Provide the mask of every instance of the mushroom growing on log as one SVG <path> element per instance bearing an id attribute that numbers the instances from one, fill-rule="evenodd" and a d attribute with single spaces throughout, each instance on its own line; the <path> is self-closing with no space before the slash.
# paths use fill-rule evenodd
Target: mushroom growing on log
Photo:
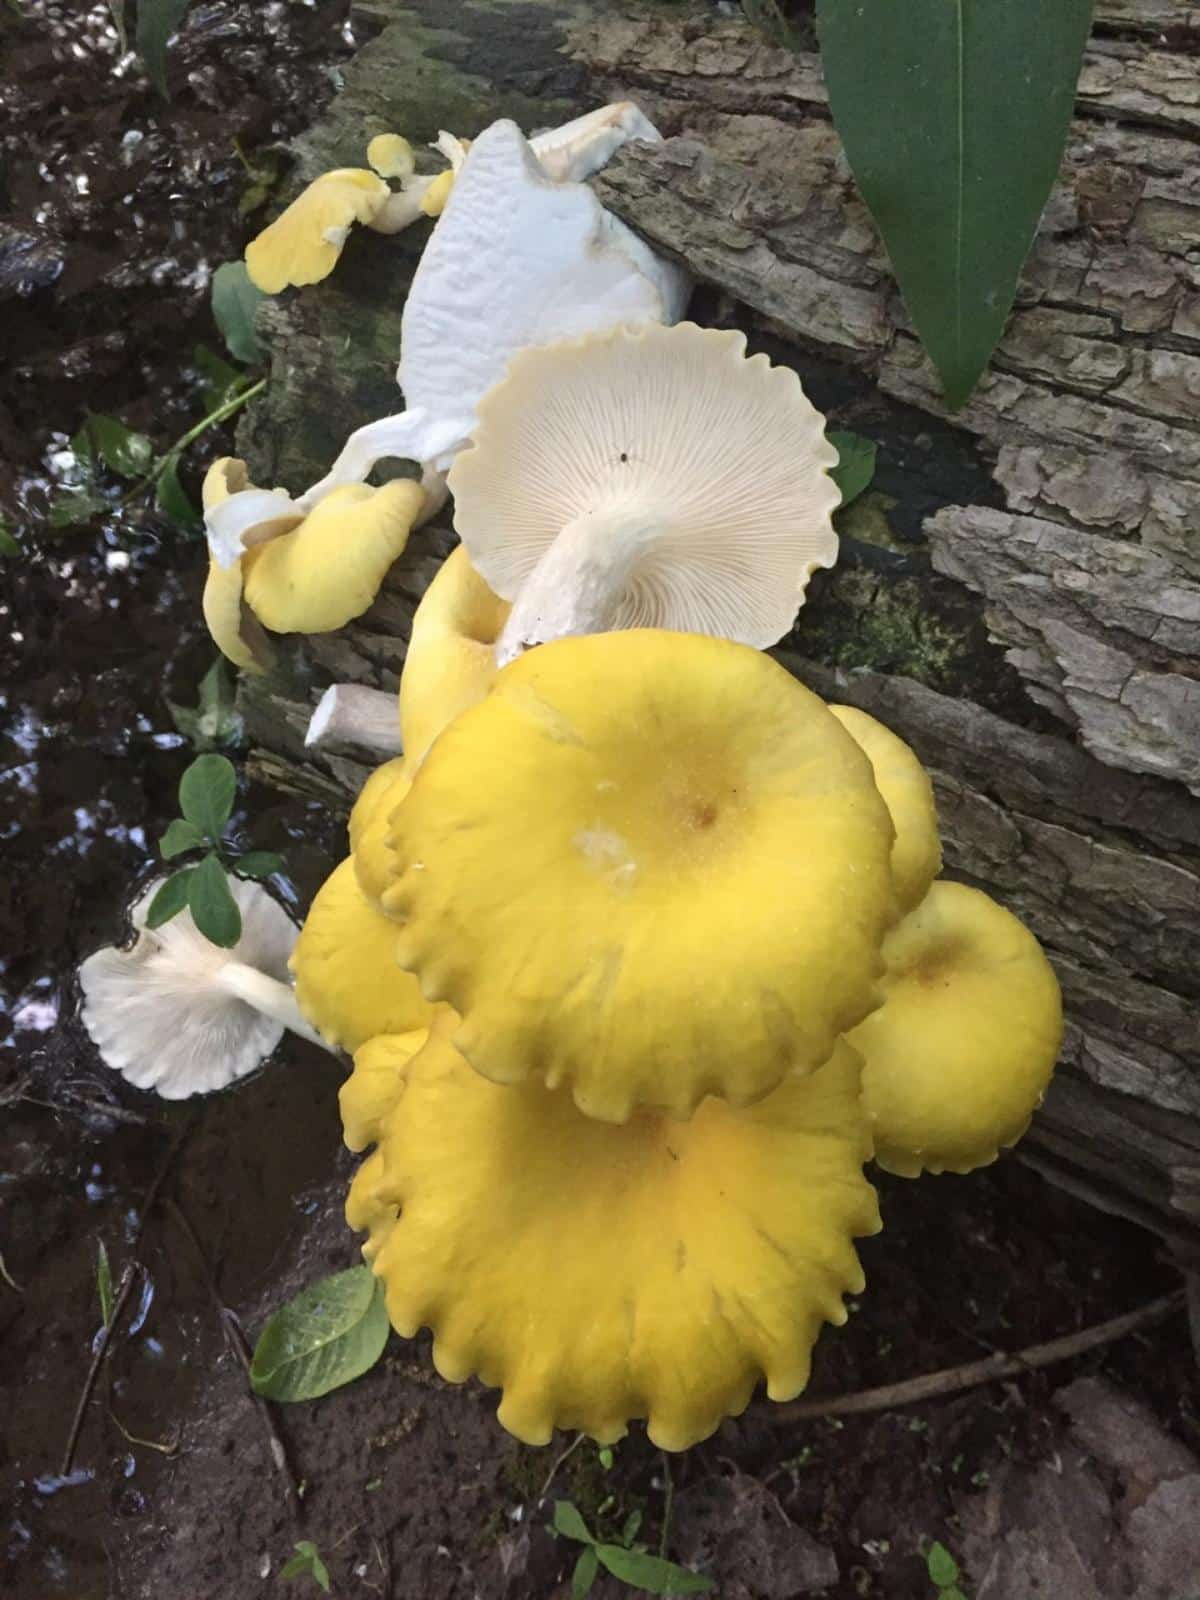
<path id="1" fill-rule="evenodd" d="M 1019 1154 L 1055 1181 L 1194 1250 L 1200 1245 L 1200 440 L 1195 424 L 1200 373 L 1200 183 L 1197 108 L 1171 90 L 1200 42 L 1195 12 L 1157 0 L 1099 0 L 1061 180 L 1047 208 L 1007 330 L 987 375 L 962 412 L 948 418 L 832 129 L 816 55 L 774 48 L 743 21 L 597 1 L 529 0 L 519 54 L 495 48 L 512 19 L 493 3 L 455 10 L 451 32 L 439 0 L 362 0 L 355 17 L 380 30 L 347 71 L 344 92 L 298 146 L 297 183 L 358 159 L 364 134 L 402 125 L 416 143 L 450 118 L 465 137 L 505 115 L 534 130 L 609 100 L 633 98 L 667 137 L 661 146 L 629 145 L 591 182 L 602 204 L 700 279 L 696 318 L 746 330 L 753 348 L 795 368 L 818 407 L 881 442 L 881 488 L 839 519 L 843 558 L 833 574 L 816 574 L 800 624 L 776 655 L 822 697 L 857 707 L 892 727 L 932 772 L 949 875 L 992 894 L 1025 922 L 1046 948 L 1065 994 L 1063 1062 Z M 256 481 L 301 487 L 321 472 L 347 431 L 390 408 L 399 318 L 423 227 L 394 240 L 354 235 L 332 280 L 259 314 L 275 352 L 272 386 L 242 427 L 239 444 Z M 445 516 L 413 537 L 372 609 L 342 632 L 308 639 L 288 678 L 244 679 L 242 703 L 260 777 L 348 808 L 368 769 L 339 753 L 304 750 L 311 709 L 332 679 L 395 691 L 415 605 L 453 543 Z"/>

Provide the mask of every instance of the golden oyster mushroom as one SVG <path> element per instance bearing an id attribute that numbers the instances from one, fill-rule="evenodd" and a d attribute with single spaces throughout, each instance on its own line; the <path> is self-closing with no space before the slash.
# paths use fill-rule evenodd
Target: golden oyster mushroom
<path id="1" fill-rule="evenodd" d="M 939 881 L 885 941 L 885 1002 L 846 1037 L 864 1059 L 863 1093 L 875 1140 L 877 1162 L 887 1170 L 912 1178 L 924 1172 L 968 1172 L 993 1160 L 1024 1133 L 1052 1075 L 1062 1036 L 1061 998 L 1057 980 L 1035 937 L 1009 912 L 976 889 Z"/>
<path id="2" fill-rule="evenodd" d="M 551 1088 L 566 1083 L 585 1114 L 620 1123 L 642 1104 L 688 1116 L 708 1093 L 745 1105 L 772 1090 L 790 1071 L 811 1071 L 829 1057 L 838 1036 L 876 1005 L 881 939 L 893 915 L 890 864 L 893 829 L 866 756 L 822 703 L 766 656 L 750 648 L 703 636 L 640 630 L 557 640 L 517 659 L 500 673 L 487 700 L 465 711 L 440 735 L 391 820 L 392 878 L 382 905 L 396 919 L 398 960 L 419 975 L 426 998 L 447 1001 L 464 1019 L 455 1044 L 478 1071 L 502 1084 L 540 1076 Z"/>
<path id="3" fill-rule="evenodd" d="M 371 1230 L 367 1252 L 386 1287 L 389 1316 L 403 1337 L 433 1327 L 435 1364 L 443 1377 L 459 1383 L 474 1374 L 502 1391 L 500 1422 L 525 1443 L 545 1444 L 556 1427 L 581 1430 L 603 1443 L 621 1438 L 631 1418 L 646 1417 L 651 1439 L 666 1450 L 685 1450 L 744 1409 L 761 1378 L 771 1399 L 790 1399 L 804 1388 L 820 1326 L 847 1320 L 842 1295 L 860 1292 L 864 1280 L 852 1240 L 880 1228 L 874 1192 L 861 1171 L 871 1149 L 859 1097 L 859 1061 L 845 1045 L 815 1074 L 789 1078 L 757 1106 L 741 1111 L 709 1098 L 687 1124 L 647 1111 L 618 1126 L 582 1116 L 568 1094 L 533 1081 L 502 1088 L 474 1073 L 452 1046 L 453 1017 L 436 1020 L 427 1044 L 401 1067 L 402 1091 L 382 1125 L 380 1146 L 355 1177 L 347 1212 L 354 1226 Z M 360 1051 L 355 1074 L 377 1069 Z"/>

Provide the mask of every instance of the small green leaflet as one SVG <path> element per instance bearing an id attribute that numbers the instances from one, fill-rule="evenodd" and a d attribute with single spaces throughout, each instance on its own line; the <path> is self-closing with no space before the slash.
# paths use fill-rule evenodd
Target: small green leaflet
<path id="1" fill-rule="evenodd" d="M 180 817 L 170 823 L 159 843 L 159 853 L 164 860 L 170 860 L 200 846 L 205 842 L 203 833 L 193 824 Z"/>
<path id="2" fill-rule="evenodd" d="M 183 486 L 178 472 L 179 456 L 177 452 L 166 457 L 156 483 L 155 500 L 157 508 L 169 519 L 185 529 L 192 530 L 199 528 L 202 519 Z"/>
<path id="3" fill-rule="evenodd" d="M 19 557 L 22 553 L 21 545 L 5 521 L 0 518 L 0 556 L 9 557 Z"/>
<path id="4" fill-rule="evenodd" d="M 573 1540 L 589 1544 L 594 1542 L 578 1509 L 571 1501 L 556 1501 L 554 1510 L 553 1525 L 555 1532 Z"/>
<path id="5" fill-rule="evenodd" d="M 382 1286 L 366 1265 L 339 1272 L 308 1288 L 270 1317 L 259 1338 L 251 1366 L 251 1384 L 257 1394 L 274 1401 L 293 1402 L 317 1398 L 355 1379 L 376 1365 L 387 1341 L 389 1326 Z"/>
<path id="6" fill-rule="evenodd" d="M 656 1595 L 677 1595 L 710 1593 L 713 1587 L 712 1581 L 655 1555 L 640 1551 L 630 1550 L 615 1544 L 598 1543 L 594 1546 L 599 1561 L 609 1573 L 631 1587 Z"/>
<path id="7" fill-rule="evenodd" d="M 314 1582 L 326 1593 L 331 1593 L 329 1573 L 315 1545 L 310 1541 L 297 1541 L 294 1546 L 296 1554 L 291 1557 L 280 1571 L 280 1578 L 286 1580 L 301 1576 L 311 1576 Z"/>
<path id="8" fill-rule="evenodd" d="M 136 44 L 151 83 L 165 99 L 169 98 L 167 80 L 166 57 L 168 41 L 179 26 L 188 8 L 189 0 L 137 0 Z"/>
<path id="9" fill-rule="evenodd" d="M 838 451 L 839 461 L 830 473 L 842 494 L 840 509 L 844 509 L 869 486 L 874 476 L 877 448 L 873 441 L 848 431 L 831 431 L 826 436 Z"/>
<path id="10" fill-rule="evenodd" d="M 261 351 L 254 329 L 254 319 L 258 306 L 265 296 L 251 281 L 244 261 L 227 262 L 216 269 L 212 281 L 212 307 L 215 320 L 230 353 L 235 359 L 249 364 L 260 360 Z"/>
<path id="11" fill-rule="evenodd" d="M 188 883 L 188 907 L 197 930 L 213 944 L 221 948 L 233 948 L 242 936 L 242 920 L 240 910 L 231 892 L 224 867 L 215 855 L 210 854 L 193 870 Z"/>
<path id="12" fill-rule="evenodd" d="M 926 1558 L 927 1569 L 931 1581 L 940 1589 L 944 1590 L 956 1584 L 960 1575 L 960 1570 L 954 1558 L 945 1546 L 939 1542 L 934 1542 L 929 1548 Z"/>
<path id="13" fill-rule="evenodd" d="M 48 514 L 48 523 L 51 528 L 62 529 L 86 522 L 109 509 L 109 502 L 103 494 L 89 487 L 76 486 L 65 489 L 52 500 Z"/>
<path id="14" fill-rule="evenodd" d="M 1021 270 L 1060 164 L 1092 12 L 1089 0 L 817 0 L 817 21 L 822 65 L 834 120 L 857 184 L 883 236 L 906 306 L 942 381 L 946 404 L 952 411 L 966 402 L 1004 329 Z"/>
<path id="15" fill-rule="evenodd" d="M 96 1273 L 97 1289 L 103 1326 L 106 1330 L 112 1326 L 114 1306 L 114 1297 L 110 1263 L 105 1243 L 101 1240 L 97 1242 L 97 1262 Z"/>
<path id="16" fill-rule="evenodd" d="M 216 843 L 221 839 L 232 812 L 236 796 L 237 781 L 234 767 L 226 757 L 214 754 L 198 756 L 184 772 L 179 785 L 179 802 L 183 817 Z"/>
<path id="17" fill-rule="evenodd" d="M 123 422 L 103 414 L 89 414 L 82 427 L 70 441 L 70 447 L 78 460 L 93 469 L 101 463 L 120 476 L 133 479 L 145 475 L 152 464 L 154 453 L 152 442 L 146 435 L 132 431 Z"/>
<path id="18" fill-rule="evenodd" d="M 197 751 L 209 751 L 219 746 L 233 746 L 240 741 L 243 725 L 236 708 L 236 692 L 233 675 L 223 657 L 218 656 L 198 685 L 198 703 L 196 707 L 187 707 L 168 700 L 167 705 L 177 729 L 186 737 Z"/>
<path id="19" fill-rule="evenodd" d="M 589 1543 L 581 1551 L 572 1574 L 571 1587 L 571 1600 L 585 1600 L 590 1593 L 598 1573 L 599 1561 L 595 1546 Z"/>
<path id="20" fill-rule="evenodd" d="M 275 852 L 261 851 L 251 851 L 240 857 L 233 864 L 235 873 L 240 877 L 258 880 L 262 880 L 282 871 L 285 865 L 283 856 Z"/>
<path id="21" fill-rule="evenodd" d="M 156 893 L 147 911 L 146 926 L 152 930 L 160 927 L 184 910 L 188 904 L 190 880 L 195 868 L 187 867 L 173 874 L 165 880 Z"/>

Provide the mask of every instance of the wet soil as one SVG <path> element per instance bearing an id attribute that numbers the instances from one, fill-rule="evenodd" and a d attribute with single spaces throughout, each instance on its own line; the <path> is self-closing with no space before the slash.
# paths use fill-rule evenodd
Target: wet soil
<path id="1" fill-rule="evenodd" d="M 572 1497 L 600 1537 L 613 1537 L 635 1509 L 656 1547 L 674 1494 L 667 1547 L 712 1574 L 727 1600 L 823 1592 L 835 1597 L 930 1595 L 918 1544 L 935 1537 L 954 1547 L 961 1520 L 1002 1464 L 1055 1460 L 1062 1426 L 1049 1397 L 1072 1374 L 1104 1371 L 1193 1449 L 1200 1446 L 1200 1394 L 1182 1317 L 1062 1368 L 917 1408 L 849 1421 L 787 1424 L 763 1401 L 669 1468 L 636 1427 L 608 1467 L 586 1442 L 553 1470 L 560 1451 L 521 1448 L 495 1424 L 493 1395 L 436 1379 L 425 1342 L 394 1342 L 374 1373 L 328 1399 L 275 1414 L 302 1497 L 296 1517 L 222 1326 L 222 1304 L 254 1335 L 268 1311 L 315 1277 L 357 1259 L 340 1207 L 353 1162 L 338 1143 L 336 1062 L 292 1043 L 251 1080 L 197 1105 L 167 1106 L 126 1087 L 101 1065 L 75 1017 L 73 974 L 80 956 L 121 934 L 121 910 L 147 875 L 190 754 L 165 701 L 190 702 L 212 656 L 198 619 L 203 550 L 140 506 L 57 536 L 44 523 L 64 447 L 88 407 L 117 414 L 164 445 L 198 416 L 192 344 L 220 345 L 206 308 L 210 268 L 238 252 L 248 227 L 236 207 L 247 180 L 231 138 L 252 157 L 313 117 L 348 46 L 339 4 L 195 5 L 169 59 L 173 100 L 165 106 L 119 52 L 107 7 L 27 4 L 20 19 L 0 6 L 5 122 L 0 213 L 0 503 L 24 550 L 0 563 L 0 1509 L 0 1594 L 20 1600 L 240 1600 L 271 1588 L 298 1537 L 317 1543 L 339 1595 L 543 1598 L 562 1592 L 577 1553 L 544 1529 L 554 1495 Z M 844 1329 L 822 1337 L 811 1392 L 839 1394 L 1046 1339 L 1143 1303 L 1177 1282 L 1153 1239 L 1077 1204 L 1010 1160 L 972 1178 L 881 1182 L 886 1232 L 861 1247 L 870 1286 Z M 284 851 L 298 908 L 345 848 L 339 819 L 244 784 L 237 823 L 248 843 Z M 94 1263 L 103 1240 L 118 1279 L 137 1260 L 146 1276 L 95 1390 L 70 1480 L 57 1476 L 100 1322 Z M 194 497 L 205 461 L 229 441 L 215 434 L 186 460 L 183 479 Z"/>

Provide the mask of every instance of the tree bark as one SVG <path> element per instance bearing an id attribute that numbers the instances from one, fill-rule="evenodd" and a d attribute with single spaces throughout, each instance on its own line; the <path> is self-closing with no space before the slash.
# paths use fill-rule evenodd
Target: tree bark
<path id="1" fill-rule="evenodd" d="M 440 125 L 467 136 L 500 114 L 532 131 L 607 99 L 634 98 L 668 136 L 663 146 L 628 146 L 593 183 L 604 204 L 697 275 L 696 319 L 746 329 L 754 346 L 795 367 L 830 418 L 880 441 L 874 489 L 842 515 L 843 560 L 819 576 L 779 659 L 822 694 L 870 710 L 911 742 L 934 776 L 950 874 L 983 887 L 1019 914 L 1044 942 L 1063 983 L 1069 1022 L 1062 1066 L 1020 1154 L 1060 1184 L 1200 1249 L 1200 257 L 1200 89 L 1195 71 L 1200 9 L 1161 0 L 1099 0 L 1068 150 L 1000 349 L 973 398 L 952 418 L 945 410 L 831 126 L 817 55 L 785 50 L 711 9 L 544 0 L 370 0 L 355 15 L 380 31 L 347 72 L 344 93 L 298 147 L 297 184 L 331 165 L 360 164 L 367 137 L 388 127 L 430 140 Z M 398 406 L 393 379 L 403 295 L 421 239 L 383 240 L 362 234 L 326 284 L 272 304 L 264 317 L 274 350 L 271 388 L 241 435 L 257 481 L 298 488 L 322 473 L 348 429 Z M 242 690 L 258 768 L 271 780 L 346 807 L 366 769 L 341 755 L 306 759 L 302 736 L 312 704 L 330 680 L 395 687 L 413 608 L 453 537 L 446 527 L 419 532 L 372 611 L 339 634 L 296 641 L 281 671 Z"/>

